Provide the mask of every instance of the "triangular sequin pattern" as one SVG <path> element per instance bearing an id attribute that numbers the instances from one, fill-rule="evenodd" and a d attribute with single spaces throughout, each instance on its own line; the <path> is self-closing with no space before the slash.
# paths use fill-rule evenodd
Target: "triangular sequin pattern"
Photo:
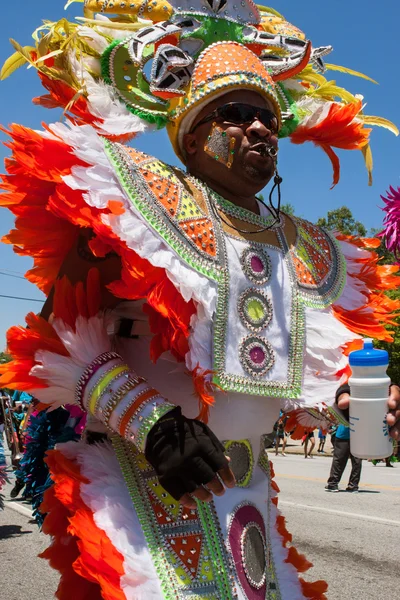
<path id="1" fill-rule="evenodd" d="M 144 162 L 149 160 L 150 157 L 144 153 L 133 148 L 126 146 L 125 148 L 127 152 L 133 161 L 136 165 L 140 165 Z"/>
<path id="2" fill-rule="evenodd" d="M 206 253 L 212 256 L 216 256 L 216 245 L 212 221 L 207 217 L 204 218 L 190 219 L 180 223 L 180 226 L 184 233 L 197 247 L 201 252 Z"/>
<path id="3" fill-rule="evenodd" d="M 188 219 L 192 219 L 202 217 L 203 213 L 193 199 L 186 191 L 182 190 L 181 200 L 177 216 L 178 221 Z"/>
<path id="4" fill-rule="evenodd" d="M 172 551 L 184 568 L 186 572 L 191 578 L 196 579 L 201 557 L 202 545 L 202 534 L 190 534 L 182 533 L 180 534 L 165 535 L 165 541 L 169 549 Z"/>
<path id="5" fill-rule="evenodd" d="M 173 219 L 176 215 L 180 196 L 180 188 L 170 180 L 154 173 L 147 169 L 147 165 L 140 168 L 140 172 L 157 200 L 168 212 Z"/>
<path id="6" fill-rule="evenodd" d="M 168 165 L 157 160 L 152 159 L 144 165 L 141 165 L 142 168 L 151 173 L 159 177 L 163 177 L 176 185 L 180 186 L 181 182 L 175 174 L 172 168 Z"/>
<path id="7" fill-rule="evenodd" d="M 318 283 L 326 277 L 330 269 L 330 265 L 327 259 L 324 255 L 322 250 L 317 250 L 315 246 L 311 244 L 303 238 L 303 243 L 309 257 L 316 279 Z"/>

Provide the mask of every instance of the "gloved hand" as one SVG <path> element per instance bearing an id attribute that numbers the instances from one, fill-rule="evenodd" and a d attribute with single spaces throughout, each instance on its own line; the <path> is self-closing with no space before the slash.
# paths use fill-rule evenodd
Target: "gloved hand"
<path id="1" fill-rule="evenodd" d="M 189 508 L 196 508 L 196 503 L 193 496 L 203 501 L 212 501 L 212 494 L 223 495 L 225 491 L 224 486 L 231 488 L 235 485 L 234 475 L 229 466 L 229 462 L 224 453 L 224 447 L 207 425 L 195 419 L 189 419 L 182 415 L 180 407 L 176 407 L 161 418 L 150 431 L 147 437 L 145 452 L 146 458 L 156 471 L 161 485 L 177 500 Z"/>

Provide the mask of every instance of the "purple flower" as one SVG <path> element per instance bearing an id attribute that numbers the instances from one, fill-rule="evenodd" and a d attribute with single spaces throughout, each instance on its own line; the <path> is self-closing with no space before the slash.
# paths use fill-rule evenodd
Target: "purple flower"
<path id="1" fill-rule="evenodd" d="M 400 262 L 400 188 L 395 189 L 391 186 L 389 191 L 387 193 L 387 197 L 381 196 L 382 199 L 385 205 L 382 209 L 386 214 L 384 221 L 384 230 L 379 235 L 380 237 L 384 237 L 386 246 L 389 251 L 394 254 L 398 262 Z"/>

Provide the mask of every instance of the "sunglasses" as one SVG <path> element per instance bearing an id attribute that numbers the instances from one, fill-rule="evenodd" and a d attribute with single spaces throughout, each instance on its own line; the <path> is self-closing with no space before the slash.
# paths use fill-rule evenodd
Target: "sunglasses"
<path id="1" fill-rule="evenodd" d="M 279 129 L 278 118 L 271 110 L 264 108 L 256 107 L 252 105 L 240 103 L 228 103 L 219 107 L 198 122 L 191 131 L 192 134 L 200 125 L 215 119 L 222 119 L 223 121 L 237 125 L 242 125 L 250 123 L 257 119 L 268 129 L 274 134 L 277 134 Z"/>

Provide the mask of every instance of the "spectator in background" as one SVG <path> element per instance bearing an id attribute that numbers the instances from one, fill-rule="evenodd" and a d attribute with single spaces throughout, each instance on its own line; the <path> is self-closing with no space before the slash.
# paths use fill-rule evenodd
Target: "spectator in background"
<path id="1" fill-rule="evenodd" d="M 324 434 L 324 433 L 321 427 L 320 426 L 318 434 L 319 442 L 319 446 L 317 452 L 320 453 L 324 453 L 324 448 L 326 440 L 326 434 Z"/>
<path id="2" fill-rule="evenodd" d="M 329 431 L 330 437 L 331 435 L 330 440 L 333 447 L 334 445 L 336 436 L 337 428 L 338 427 L 336 424 L 332 424 L 329 428 L 328 433 Z"/>
<path id="3" fill-rule="evenodd" d="M 275 424 L 274 428 L 275 434 L 275 455 L 277 456 L 279 451 L 280 441 L 282 439 L 282 456 L 286 456 L 285 451 L 286 446 L 287 442 L 287 437 L 285 431 L 285 427 L 288 417 L 280 415 L 282 416 L 279 419 Z"/>
<path id="4" fill-rule="evenodd" d="M 349 457 L 352 463 L 352 468 L 348 484 L 346 491 L 355 493 L 359 491 L 359 483 L 361 475 L 362 460 L 353 456 L 350 451 L 350 428 L 340 424 L 337 428 L 335 440 L 333 448 L 333 457 L 330 474 L 325 490 L 328 492 L 339 492 L 339 483 L 347 464 Z"/>
<path id="5" fill-rule="evenodd" d="M 304 458 L 313 458 L 312 452 L 315 446 L 315 440 L 314 431 L 308 433 L 305 437 L 304 442 Z M 310 448 L 308 451 L 308 446 L 310 442 Z"/>

